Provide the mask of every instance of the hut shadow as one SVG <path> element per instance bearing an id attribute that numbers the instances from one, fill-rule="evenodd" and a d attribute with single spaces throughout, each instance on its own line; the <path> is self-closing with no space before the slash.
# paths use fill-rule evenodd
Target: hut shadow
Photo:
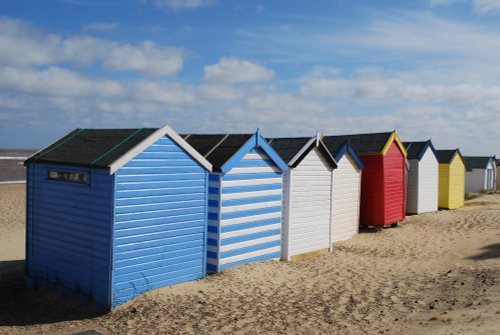
<path id="1" fill-rule="evenodd" d="M 358 232 L 360 234 L 373 234 L 382 232 L 383 228 L 376 227 L 372 227 L 360 226 Z"/>
<path id="2" fill-rule="evenodd" d="M 0 312 L 0 325 L 5 326 L 25 326 L 39 324 L 47 324 L 65 321 L 78 320 L 93 318 L 103 315 L 105 311 L 91 304 L 83 305 L 71 296 L 57 292 L 51 289 L 32 290 L 25 286 L 24 277 L 24 260 L 17 260 L 13 261 L 0 261 L 0 301 L 1 305 Z"/>
<path id="3" fill-rule="evenodd" d="M 481 248 L 482 252 L 476 255 L 475 255 L 468 257 L 468 259 L 475 260 L 483 260 L 500 258 L 500 243 L 494 243 Z"/>

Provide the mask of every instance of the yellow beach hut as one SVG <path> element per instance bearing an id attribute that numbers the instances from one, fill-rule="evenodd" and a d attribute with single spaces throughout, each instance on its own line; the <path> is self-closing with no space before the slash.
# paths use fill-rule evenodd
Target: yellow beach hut
<path id="1" fill-rule="evenodd" d="M 438 204 L 439 208 L 450 209 L 455 209 L 464 206 L 465 182 L 465 162 L 459 150 L 455 149 L 456 150 L 436 150 L 436 155 L 439 162 L 439 176 L 438 199 Z"/>

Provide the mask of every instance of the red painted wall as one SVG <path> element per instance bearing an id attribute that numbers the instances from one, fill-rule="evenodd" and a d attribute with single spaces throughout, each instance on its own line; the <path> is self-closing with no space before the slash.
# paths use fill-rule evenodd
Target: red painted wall
<path id="1" fill-rule="evenodd" d="M 361 158 L 365 164 L 365 168 L 362 172 L 361 193 L 360 216 L 360 224 L 366 226 L 379 226 L 383 225 L 384 218 L 383 183 L 383 164 L 382 155 L 362 155 Z"/>
<path id="2" fill-rule="evenodd" d="M 383 227 L 401 221 L 405 218 L 405 159 L 403 154 L 395 142 L 393 142 L 385 156 L 379 155 L 360 155 L 365 164 L 365 168 L 362 173 L 360 225 L 367 226 Z"/>
<path id="3" fill-rule="evenodd" d="M 384 220 L 385 224 L 389 224 L 404 220 L 405 216 L 405 196 L 406 189 L 405 184 L 405 157 L 395 142 L 393 142 L 390 147 L 384 158 Z"/>

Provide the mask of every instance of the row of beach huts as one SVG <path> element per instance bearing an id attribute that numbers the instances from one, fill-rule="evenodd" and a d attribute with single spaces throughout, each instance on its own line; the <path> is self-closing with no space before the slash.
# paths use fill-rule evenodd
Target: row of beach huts
<path id="1" fill-rule="evenodd" d="M 419 142 L 402 142 L 396 132 L 338 136 L 321 136 L 294 138 L 266 138 L 258 131 L 253 134 L 224 134 L 220 135 L 178 134 L 167 126 L 157 129 L 77 129 L 27 159 L 26 271 L 27 285 L 33 288 L 49 286 L 65 290 L 110 310 L 149 290 L 204 277 L 207 272 L 219 272 L 227 268 L 256 261 L 275 259 L 289 260 L 302 254 L 331 250 L 337 241 L 345 240 L 357 234 L 359 226 L 390 227 L 405 219 L 405 215 L 436 211 L 440 208 L 454 209 L 464 205 L 464 189 L 479 191 L 496 188 L 496 157 L 463 157 L 459 150 L 435 150 L 430 140 Z"/>

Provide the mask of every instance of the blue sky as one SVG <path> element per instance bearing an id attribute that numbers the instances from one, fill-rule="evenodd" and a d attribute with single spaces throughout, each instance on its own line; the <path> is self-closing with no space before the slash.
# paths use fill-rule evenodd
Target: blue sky
<path id="1" fill-rule="evenodd" d="M 179 132 L 253 132 L 258 126 L 266 136 L 312 136 L 318 131 L 328 134 L 341 134 L 398 130 L 403 140 L 424 140 L 431 137 L 437 148 L 459 148 L 467 155 L 499 154 L 500 100 L 500 0 L 351 1 L 347 0 L 287 1 L 217 0 L 138 0 L 134 1 L 96 0 L 52 0 L 42 1 L 0 0 L 0 147 L 43 147 L 76 127 L 158 127 L 168 123 Z"/>

